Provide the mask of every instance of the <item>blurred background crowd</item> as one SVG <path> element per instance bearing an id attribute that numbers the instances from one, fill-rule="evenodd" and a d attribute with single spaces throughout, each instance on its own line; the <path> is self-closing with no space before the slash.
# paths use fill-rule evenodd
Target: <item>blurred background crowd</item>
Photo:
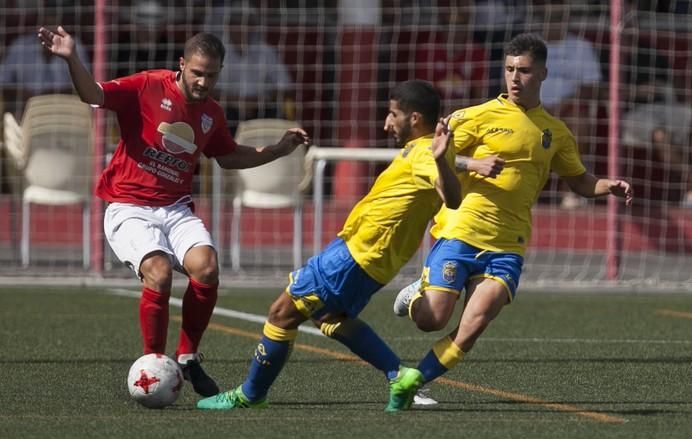
<path id="1" fill-rule="evenodd" d="M 216 96 L 226 111 L 232 132 L 239 121 L 272 116 L 296 121 L 309 131 L 318 146 L 385 147 L 391 145 L 380 126 L 387 107 L 387 92 L 394 83 L 415 77 L 432 81 L 442 95 L 445 112 L 482 102 L 502 92 L 502 46 L 515 34 L 529 30 L 543 35 L 549 47 L 549 77 L 543 88 L 542 105 L 566 122 L 577 137 L 585 161 L 597 174 L 607 172 L 610 70 L 616 68 L 619 76 L 621 170 L 633 179 L 638 195 L 656 202 L 692 207 L 692 178 L 689 173 L 692 90 L 692 2 L 680 0 L 622 1 L 621 63 L 610 66 L 611 5 L 600 1 L 432 0 L 274 0 L 113 0 L 106 3 L 105 78 L 118 77 L 146 69 L 176 69 L 184 40 L 198 31 L 209 31 L 224 39 L 228 52 Z M 38 94 L 73 92 L 64 64 L 44 54 L 35 39 L 37 25 L 61 25 L 78 38 L 80 55 L 88 65 L 94 61 L 95 2 L 83 0 L 6 0 L 0 8 L 0 80 L 2 112 L 11 112 L 19 121 L 27 98 Z M 550 187 L 541 201 L 555 203 L 566 209 L 580 207 L 580 202 L 563 195 L 560 187 Z M 11 164 L 2 156 L 2 192 L 11 192 Z M 109 145 L 117 136 L 114 122 L 108 121 Z"/>

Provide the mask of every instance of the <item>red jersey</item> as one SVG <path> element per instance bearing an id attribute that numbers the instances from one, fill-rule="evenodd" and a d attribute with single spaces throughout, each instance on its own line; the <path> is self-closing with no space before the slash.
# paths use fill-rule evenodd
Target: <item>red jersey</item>
<path id="1" fill-rule="evenodd" d="M 189 103 L 176 83 L 176 73 L 168 70 L 151 70 L 101 83 L 104 94 L 103 108 L 116 111 L 122 137 L 112 159 L 100 177 L 95 191 L 96 195 L 108 202 L 121 202 L 147 206 L 164 206 L 172 204 L 184 197 L 191 195 L 193 174 L 201 154 L 212 157 L 230 154 L 237 146 L 229 132 L 223 110 L 213 99 L 209 98 L 201 102 Z"/>

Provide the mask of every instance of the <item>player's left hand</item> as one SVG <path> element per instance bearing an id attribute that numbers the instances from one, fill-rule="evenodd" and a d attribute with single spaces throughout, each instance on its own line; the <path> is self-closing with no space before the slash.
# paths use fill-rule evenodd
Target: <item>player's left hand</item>
<path id="1" fill-rule="evenodd" d="M 633 197 L 633 191 L 630 184 L 623 180 L 612 180 L 610 183 L 608 188 L 610 193 L 615 196 L 625 199 L 625 205 L 629 207 L 632 203 Z"/>

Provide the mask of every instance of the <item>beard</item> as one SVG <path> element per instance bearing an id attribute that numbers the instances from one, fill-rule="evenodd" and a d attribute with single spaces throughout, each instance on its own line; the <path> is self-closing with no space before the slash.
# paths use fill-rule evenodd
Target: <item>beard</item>
<path id="1" fill-rule="evenodd" d="M 180 87 L 187 101 L 193 102 L 197 102 L 205 100 L 207 98 L 207 94 L 203 94 L 200 92 L 195 92 L 192 84 L 186 82 L 184 75 L 180 74 L 179 81 Z"/>
<path id="2" fill-rule="evenodd" d="M 406 125 L 402 126 L 398 134 L 397 133 L 396 142 L 397 146 L 401 148 L 405 146 L 409 139 L 411 131 L 411 126 L 407 123 Z"/>

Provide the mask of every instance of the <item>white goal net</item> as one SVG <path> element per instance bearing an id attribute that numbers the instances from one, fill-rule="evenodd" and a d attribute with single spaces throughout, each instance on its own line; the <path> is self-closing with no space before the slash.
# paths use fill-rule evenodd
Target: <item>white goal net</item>
<path id="1" fill-rule="evenodd" d="M 549 46 L 548 77 L 543 87 L 542 105 L 566 122 L 578 140 L 583 161 L 596 175 L 621 177 L 633 182 L 636 199 L 632 208 L 574 198 L 556 178 L 551 179 L 534 207 L 534 231 L 525 262 L 524 285 L 692 289 L 692 2 L 679 0 L 632 2 L 478 0 L 474 2 L 450 0 L 258 0 L 254 1 L 188 0 L 5 0 L 0 6 L 0 79 L 3 131 L 0 153 L 0 276 L 99 276 L 115 278 L 131 276 L 104 244 L 98 212 L 104 208 L 91 197 L 91 186 L 117 143 L 119 131 L 113 114 L 95 111 L 90 145 L 80 145 L 90 161 L 42 163 L 21 141 L 28 100 L 37 95 L 74 93 L 65 70 L 38 50 L 37 26 L 61 24 L 78 39 L 79 53 L 90 69 L 107 79 L 147 69 L 176 69 L 185 39 L 202 30 L 216 34 L 228 45 L 226 59 L 216 92 L 234 134 L 242 122 L 260 118 L 288 119 L 308 130 L 317 148 L 343 148 L 344 153 L 313 161 L 306 175 L 304 166 L 296 166 L 292 186 L 301 185 L 300 210 L 291 203 L 260 207 L 242 196 L 248 184 L 239 173 L 222 172 L 205 158 L 198 169 L 194 190 L 197 211 L 213 233 L 219 249 L 223 275 L 236 279 L 285 279 L 287 272 L 333 238 L 349 211 L 387 164 L 376 154 L 362 156 L 364 147 L 376 151 L 394 147 L 382 129 L 390 88 L 400 81 L 417 78 L 430 80 L 441 93 L 445 112 L 489 100 L 502 92 L 502 45 L 519 32 L 541 33 Z M 60 188 L 79 194 L 74 198 L 34 198 L 28 188 L 48 175 L 73 181 Z M 61 132 L 50 143 L 47 154 L 68 154 L 70 136 Z M 418 275 L 422 261 L 421 251 L 396 279 L 402 284 Z M 279 178 L 274 170 L 263 175 Z"/>

